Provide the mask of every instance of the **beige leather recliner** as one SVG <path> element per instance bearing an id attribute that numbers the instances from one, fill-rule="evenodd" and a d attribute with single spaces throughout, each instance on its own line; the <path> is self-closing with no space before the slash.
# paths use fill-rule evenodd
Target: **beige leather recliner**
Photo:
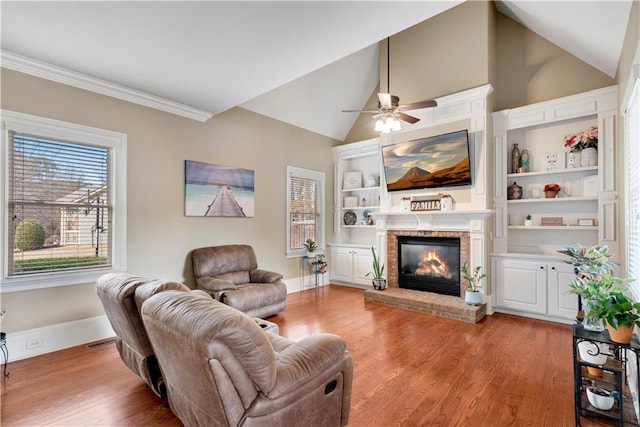
<path id="1" fill-rule="evenodd" d="M 274 272 L 258 269 L 255 252 L 251 246 L 236 244 L 200 248 L 192 251 L 192 263 L 197 288 L 209 293 L 214 299 L 237 309 L 252 317 L 265 318 L 276 314 L 285 310 L 287 292 L 286 285 L 281 281 L 282 275 Z"/>
<path id="2" fill-rule="evenodd" d="M 116 347 L 121 358 L 127 367 L 141 378 L 151 389 L 154 393 L 161 397 L 166 395 L 164 384 L 155 354 L 142 321 L 135 296 L 137 291 L 142 288 L 146 289 L 148 296 L 168 289 L 182 291 L 189 291 L 189 288 L 182 284 L 176 282 L 156 280 L 151 282 L 145 278 L 126 273 L 108 273 L 99 278 L 96 288 L 97 294 L 102 304 L 108 319 L 116 335 L 115 339 Z"/>
<path id="3" fill-rule="evenodd" d="M 166 385 L 170 408 L 185 426 L 345 426 L 349 417 L 353 372 L 353 363 L 343 338 L 329 334 L 319 334 L 294 342 L 262 330 L 252 318 L 199 292 L 183 292 L 165 291 L 150 297 L 142 304 L 142 318 L 156 351 Z"/>

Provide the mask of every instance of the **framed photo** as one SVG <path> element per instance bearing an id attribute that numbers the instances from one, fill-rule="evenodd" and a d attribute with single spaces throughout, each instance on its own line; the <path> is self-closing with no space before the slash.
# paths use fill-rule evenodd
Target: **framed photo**
<path id="1" fill-rule="evenodd" d="M 351 172 L 344 172 L 343 177 L 343 189 L 347 190 L 348 189 L 355 189 L 362 188 L 362 171 L 353 171 Z"/>
<path id="2" fill-rule="evenodd" d="M 544 161 L 543 167 L 545 171 L 553 171 L 565 169 L 565 152 L 558 152 L 556 153 L 548 153 L 543 156 L 543 163 Z"/>
<path id="3" fill-rule="evenodd" d="M 358 206 L 358 197 L 354 196 L 345 196 L 344 199 L 344 207 L 347 208 L 353 208 Z"/>
<path id="4" fill-rule="evenodd" d="M 595 220 L 593 219 L 578 219 L 577 224 L 577 225 L 582 226 L 595 226 Z"/>
<path id="5" fill-rule="evenodd" d="M 254 171 L 194 161 L 185 160 L 185 216 L 226 217 L 254 217 Z"/>
<path id="6" fill-rule="evenodd" d="M 598 192 L 598 176 L 594 175 L 592 176 L 582 177 L 582 189 L 583 191 L 582 196 L 587 197 L 597 196 Z"/>

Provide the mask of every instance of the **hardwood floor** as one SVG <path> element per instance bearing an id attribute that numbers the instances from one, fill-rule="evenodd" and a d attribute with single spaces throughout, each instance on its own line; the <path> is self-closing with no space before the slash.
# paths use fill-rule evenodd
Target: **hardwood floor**
<path id="1" fill-rule="evenodd" d="M 355 361 L 350 426 L 574 426 L 571 333 L 570 326 L 495 313 L 476 325 L 372 303 L 364 303 L 363 290 L 334 286 L 289 295 L 286 312 L 268 319 L 279 325 L 281 335 L 297 340 L 314 333 L 328 332 L 343 336 Z M 8 364 L 10 375 L 2 381 L 1 426 L 181 426 L 180 422 L 163 404 L 121 361 L 113 343 L 92 347 L 80 346 Z M 583 419 L 583 426 L 606 425 Z"/>

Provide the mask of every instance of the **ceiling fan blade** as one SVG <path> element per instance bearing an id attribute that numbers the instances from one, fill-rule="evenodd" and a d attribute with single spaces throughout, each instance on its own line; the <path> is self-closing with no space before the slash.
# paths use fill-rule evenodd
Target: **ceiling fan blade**
<path id="1" fill-rule="evenodd" d="M 397 116 L 397 118 L 411 124 L 417 123 L 420 119 L 401 112 L 397 112 L 395 115 Z"/>
<path id="2" fill-rule="evenodd" d="M 434 100 L 424 100 L 426 101 L 422 101 L 405 105 L 404 104 L 403 109 L 410 110 L 418 109 L 435 107 L 439 104 Z"/>
<path id="3" fill-rule="evenodd" d="M 386 108 L 388 109 L 392 108 L 392 104 L 391 95 L 388 93 L 378 93 L 378 97 L 380 105 L 382 108 Z"/>
<path id="4" fill-rule="evenodd" d="M 343 112 L 352 112 L 363 113 L 367 113 L 376 114 L 380 112 L 377 110 L 340 110 Z"/>

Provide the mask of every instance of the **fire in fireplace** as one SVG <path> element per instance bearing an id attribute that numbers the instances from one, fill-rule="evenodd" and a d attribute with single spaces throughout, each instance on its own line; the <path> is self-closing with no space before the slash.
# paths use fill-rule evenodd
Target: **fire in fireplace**
<path id="1" fill-rule="evenodd" d="M 447 237 L 398 236 L 398 286 L 403 288 L 437 293 L 447 295 L 460 296 L 460 239 Z"/>

